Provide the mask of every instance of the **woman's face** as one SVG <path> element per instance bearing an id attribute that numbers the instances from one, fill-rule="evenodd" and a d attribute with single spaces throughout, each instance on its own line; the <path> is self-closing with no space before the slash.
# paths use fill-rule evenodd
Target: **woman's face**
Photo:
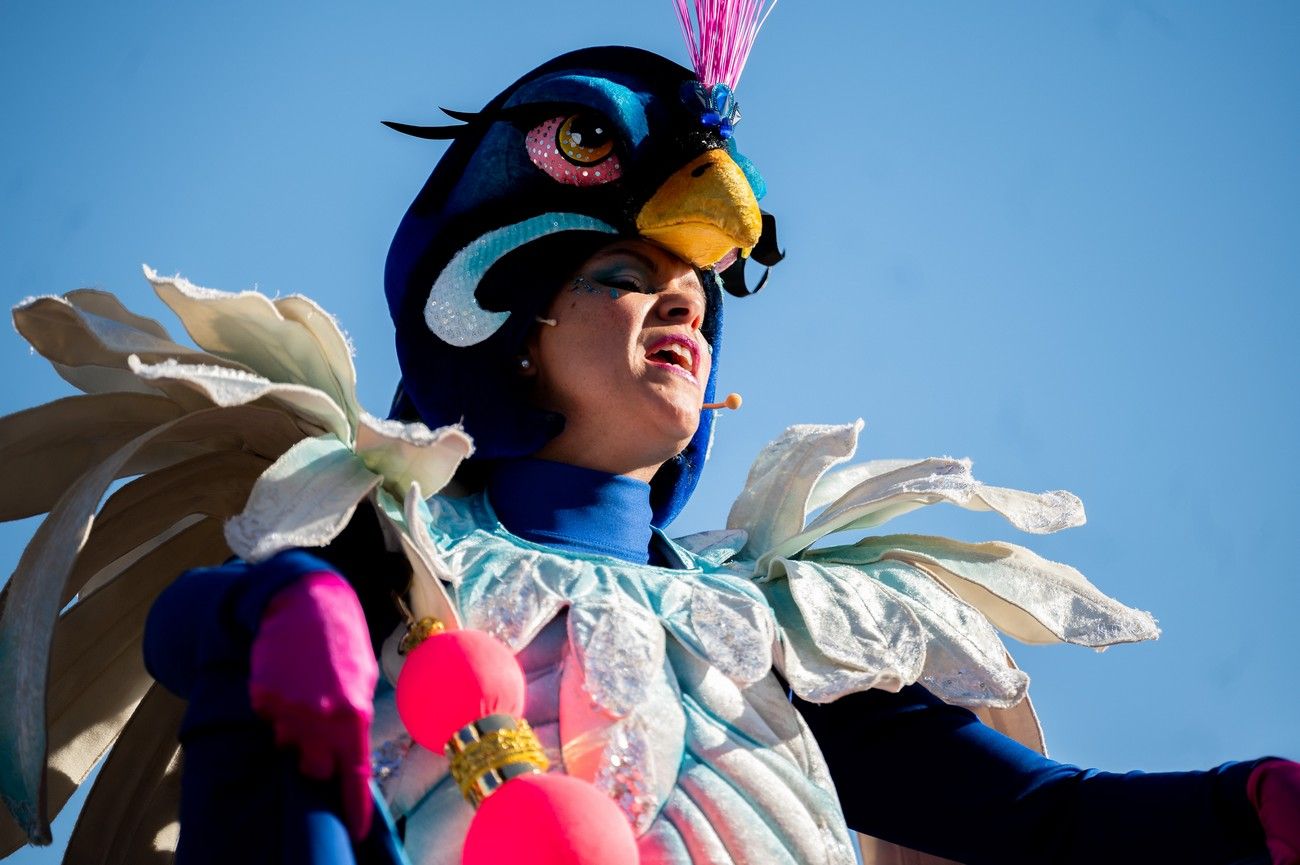
<path id="1" fill-rule="evenodd" d="M 704 290 L 692 266 L 647 241 L 625 240 L 607 246 L 582 264 L 573 280 L 562 286 L 546 314 L 556 326 L 539 325 L 528 347 L 530 366 L 527 373 L 536 377 L 537 404 L 565 416 L 566 428 L 537 455 L 550 459 L 649 480 L 660 465 L 686 447 L 698 427 L 705 385 L 711 368 L 710 350 L 700 332 L 706 308 Z"/>

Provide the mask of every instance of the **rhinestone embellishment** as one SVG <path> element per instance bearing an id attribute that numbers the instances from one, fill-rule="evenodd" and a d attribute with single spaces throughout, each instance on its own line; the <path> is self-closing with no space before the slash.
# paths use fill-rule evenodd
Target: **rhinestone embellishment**
<path id="1" fill-rule="evenodd" d="M 659 810 L 658 798 L 650 791 L 643 769 L 649 757 L 649 747 L 642 732 L 634 724 L 624 721 L 614 729 L 602 757 L 602 767 L 594 780 L 595 786 L 612 798 L 628 818 L 636 834 L 646 832 Z"/>

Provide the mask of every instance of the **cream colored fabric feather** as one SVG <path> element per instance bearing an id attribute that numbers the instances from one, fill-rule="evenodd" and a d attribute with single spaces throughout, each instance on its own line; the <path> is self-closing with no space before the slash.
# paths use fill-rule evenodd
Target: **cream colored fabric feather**
<path id="1" fill-rule="evenodd" d="M 6 482 L 0 486 L 0 520 L 12 520 L 47 512 L 70 486 L 87 471 L 142 434 L 181 416 L 185 412 L 164 396 L 128 393 L 68 397 L 0 419 L 0 464 L 6 468 Z M 147 470 L 147 466 L 131 464 L 127 472 Z"/>
<path id="2" fill-rule="evenodd" d="M 255 480 L 273 462 L 271 458 L 242 451 L 217 451 L 144 475 L 122 487 L 109 498 L 97 516 L 90 536 L 78 559 L 65 591 L 65 603 L 76 593 L 89 593 L 114 578 L 134 561 L 168 538 L 178 524 L 176 514 L 186 515 L 181 519 L 192 521 L 205 517 L 214 517 L 222 521 L 239 513 Z"/>
<path id="3" fill-rule="evenodd" d="M 62 616 L 55 632 L 47 704 L 49 732 L 48 766 L 52 787 L 60 777 L 72 780 L 73 786 L 79 785 L 111 744 L 152 681 L 144 669 L 141 639 L 145 617 L 156 595 L 182 571 L 215 562 L 227 555 L 218 521 L 207 519 L 191 527 L 143 558 L 117 578 L 82 600 Z"/>
<path id="4" fill-rule="evenodd" d="M 401 537 L 406 526 L 402 502 L 411 486 L 437 491 L 472 447 L 458 427 L 440 430 L 375 420 L 358 406 L 350 349 L 333 320 L 310 300 L 213 291 L 145 271 L 159 296 L 176 312 L 198 348 L 175 342 L 159 323 L 130 312 L 109 293 L 89 290 L 32 299 L 14 309 L 15 328 L 70 382 L 88 392 L 0 419 L 0 464 L 8 480 L 0 495 L 0 520 L 47 513 L 0 597 L 0 749 L 0 795 L 17 824 L 0 819 L 0 851 L 49 840 L 49 822 L 116 740 L 119 748 L 99 776 L 104 784 L 137 790 L 142 807 L 123 813 L 115 791 L 91 794 L 67 861 L 130 862 L 170 858 L 176 779 L 174 706 L 157 690 L 141 705 L 153 682 L 144 671 L 140 644 L 144 618 L 158 592 L 186 568 L 218 564 L 232 554 L 222 522 L 240 515 L 244 538 L 261 555 L 304 542 L 293 521 L 305 512 L 349 511 L 367 495 L 392 519 L 390 534 Z M 276 478 L 290 471 L 294 445 L 323 438 L 338 444 L 348 485 L 319 480 L 303 489 L 294 514 L 273 493 Z M 434 581 L 430 602 L 455 625 L 454 609 Z M 310 537 L 313 544 L 327 544 L 347 520 L 337 518 Z M 424 574 L 432 567 L 409 540 L 403 545 Z M 101 503 L 115 480 L 137 476 Z"/>
<path id="5" fill-rule="evenodd" d="M 115 744 L 80 815 L 65 854 L 65 862 L 86 865 L 164 865 L 172 860 L 172 839 L 166 829 L 176 823 L 180 766 L 180 748 L 176 738 L 186 703 L 156 684 L 152 686 Z"/>

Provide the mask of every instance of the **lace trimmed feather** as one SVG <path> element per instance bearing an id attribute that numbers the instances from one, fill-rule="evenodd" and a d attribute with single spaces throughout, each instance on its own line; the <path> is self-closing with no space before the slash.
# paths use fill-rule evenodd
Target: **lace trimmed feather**
<path id="1" fill-rule="evenodd" d="M 830 702 L 849 692 L 875 687 L 895 690 L 918 681 L 947 701 L 965 706 L 1007 708 L 1023 700 L 1029 680 L 1010 661 L 997 630 L 1028 643 L 1067 642 L 1097 648 L 1158 637 L 1154 617 L 1108 598 L 1071 567 L 1043 559 L 1025 548 L 1005 543 L 967 544 L 942 538 L 902 535 L 870 537 L 854 545 L 816 549 L 813 545 L 834 532 L 872 528 L 908 511 L 944 501 L 969 510 L 995 511 L 1024 532 L 1048 533 L 1084 523 L 1084 510 L 1076 496 L 1063 490 L 1036 494 L 986 485 L 973 478 L 969 461 L 944 458 L 881 461 L 833 469 L 853 457 L 861 421 L 841 426 L 793 426 L 760 453 L 729 516 L 728 528 L 748 538 L 729 566 L 750 572 L 768 598 L 781 630 L 776 665 L 796 692 L 813 702 Z"/>

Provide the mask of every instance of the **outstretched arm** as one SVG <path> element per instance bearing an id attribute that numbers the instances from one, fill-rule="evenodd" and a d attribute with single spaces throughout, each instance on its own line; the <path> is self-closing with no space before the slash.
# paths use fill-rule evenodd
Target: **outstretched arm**
<path id="1" fill-rule="evenodd" d="M 974 865 L 1042 865 L 1046 863 L 1220 863 L 1224 865 L 1267 854 L 1259 819 L 1247 793 L 1247 781 L 1257 763 L 1229 763 L 1207 771 L 1117 774 L 1084 769 L 1052 761 L 980 723 L 970 711 L 944 703 L 917 684 L 896 694 L 878 690 L 853 694 L 825 706 L 795 700 L 825 754 L 850 827 L 908 847 Z"/>

